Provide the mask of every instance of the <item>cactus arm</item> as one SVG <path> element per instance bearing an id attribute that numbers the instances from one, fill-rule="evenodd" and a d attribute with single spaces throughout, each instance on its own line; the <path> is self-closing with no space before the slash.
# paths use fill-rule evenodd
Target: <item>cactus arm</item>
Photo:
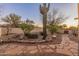
<path id="1" fill-rule="evenodd" d="M 43 5 L 46 9 L 46 3 L 43 3 Z"/>
<path id="2" fill-rule="evenodd" d="M 42 7 L 41 4 L 39 9 L 41 14 L 42 14 L 42 9 L 41 11 Z"/>
<path id="3" fill-rule="evenodd" d="M 50 3 L 48 3 L 48 11 L 50 7 Z"/>

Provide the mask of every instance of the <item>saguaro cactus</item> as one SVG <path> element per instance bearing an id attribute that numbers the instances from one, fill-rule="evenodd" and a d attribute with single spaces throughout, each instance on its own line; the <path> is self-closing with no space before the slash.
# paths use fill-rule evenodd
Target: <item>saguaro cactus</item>
<path id="1" fill-rule="evenodd" d="M 40 12 L 43 16 L 43 39 L 46 39 L 47 33 L 46 29 L 47 19 L 47 13 L 49 10 L 50 4 L 42 3 L 44 4 L 40 5 Z"/>

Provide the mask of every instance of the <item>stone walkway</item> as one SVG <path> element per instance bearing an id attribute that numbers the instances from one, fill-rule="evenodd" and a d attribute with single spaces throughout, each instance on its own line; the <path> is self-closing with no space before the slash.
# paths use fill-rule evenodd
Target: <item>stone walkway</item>
<path id="1" fill-rule="evenodd" d="M 68 35 L 63 35 L 62 37 L 63 41 L 62 42 L 58 47 L 58 52 L 63 53 L 70 55 L 75 55 L 73 56 L 78 55 L 78 43 L 75 42 L 70 40 L 68 37 Z"/>
<path id="2" fill-rule="evenodd" d="M 78 55 L 78 44 L 73 41 L 70 41 L 68 37 L 68 35 L 62 35 L 62 40 L 61 44 L 54 44 L 56 45 L 52 44 L 33 44 L 35 45 L 28 44 L 14 43 L 9 43 L 1 44 L 0 47 L 0 55 L 69 55 L 73 56 Z"/>

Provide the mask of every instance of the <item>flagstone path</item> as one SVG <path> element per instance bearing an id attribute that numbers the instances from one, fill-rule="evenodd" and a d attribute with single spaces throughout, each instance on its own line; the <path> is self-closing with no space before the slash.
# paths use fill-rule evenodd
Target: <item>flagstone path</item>
<path id="1" fill-rule="evenodd" d="M 78 54 L 78 43 L 75 42 L 70 40 L 68 37 L 69 36 L 65 34 L 63 35 L 62 36 L 62 40 L 61 44 L 48 44 L 50 43 L 46 44 L 33 44 L 35 45 L 28 44 L 14 43 L 8 43 L 0 44 L 0 55 L 43 55 L 41 56 L 46 55 L 50 55 L 48 56 L 53 55 L 64 55 L 77 56 Z"/>

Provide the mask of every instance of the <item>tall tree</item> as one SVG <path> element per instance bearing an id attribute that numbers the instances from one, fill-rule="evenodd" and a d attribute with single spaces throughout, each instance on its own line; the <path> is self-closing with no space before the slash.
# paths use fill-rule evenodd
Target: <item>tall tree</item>
<path id="1" fill-rule="evenodd" d="M 18 27 L 18 25 L 20 22 L 21 17 L 15 14 L 11 14 L 7 16 L 3 18 L 2 17 L 2 21 L 6 22 L 12 26 L 10 27 Z"/>
<path id="2" fill-rule="evenodd" d="M 57 24 L 55 25 L 60 24 L 63 22 L 70 17 L 63 15 L 65 14 L 60 13 L 58 9 L 53 8 L 53 10 L 49 13 L 48 18 L 52 20 L 48 20 L 48 23 L 51 24 Z"/>
<path id="3" fill-rule="evenodd" d="M 33 21 L 29 19 L 27 19 L 26 22 L 28 24 L 34 24 L 34 21 Z"/>
<path id="4" fill-rule="evenodd" d="M 40 12 L 43 16 L 43 36 L 44 34 L 43 39 L 46 39 L 47 34 L 46 30 L 47 18 L 47 13 L 49 10 L 49 8 L 50 4 L 43 3 L 43 5 L 40 5 Z"/>

